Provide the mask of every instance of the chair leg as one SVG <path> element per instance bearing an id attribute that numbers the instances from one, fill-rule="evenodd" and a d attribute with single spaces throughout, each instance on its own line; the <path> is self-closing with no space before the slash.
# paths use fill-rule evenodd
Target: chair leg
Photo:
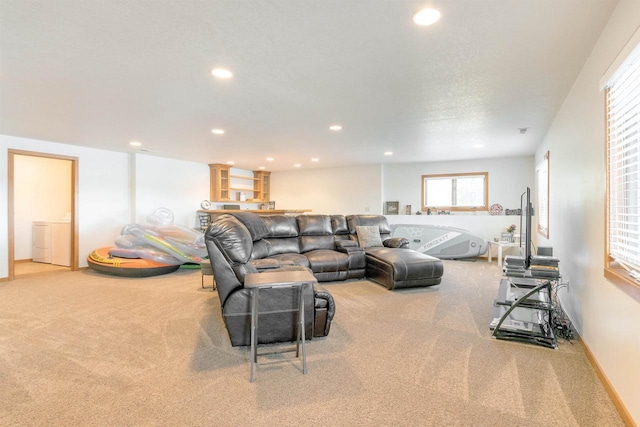
<path id="1" fill-rule="evenodd" d="M 212 275 L 211 274 L 212 278 L 212 289 L 214 292 L 217 288 L 214 276 Z M 204 284 L 204 279 L 205 275 L 203 273 L 201 276 L 201 286 L 204 290 L 206 287 Z"/>

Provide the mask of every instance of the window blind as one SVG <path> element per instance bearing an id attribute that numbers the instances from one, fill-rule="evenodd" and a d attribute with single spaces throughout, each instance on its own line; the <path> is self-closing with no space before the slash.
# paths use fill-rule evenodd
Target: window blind
<path id="1" fill-rule="evenodd" d="M 607 124 L 607 166 L 608 212 L 607 237 L 609 254 L 614 260 L 621 261 L 636 270 L 640 270 L 640 54 L 640 46 L 619 69 L 613 81 L 609 82 L 606 92 Z"/>

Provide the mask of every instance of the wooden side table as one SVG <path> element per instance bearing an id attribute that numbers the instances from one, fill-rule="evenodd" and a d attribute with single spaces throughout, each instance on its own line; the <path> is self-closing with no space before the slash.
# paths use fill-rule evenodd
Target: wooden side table
<path id="1" fill-rule="evenodd" d="M 297 308 L 289 310 L 298 312 L 298 327 L 296 345 L 296 357 L 299 357 L 300 343 L 302 347 L 302 354 L 303 374 L 307 374 L 306 351 L 306 344 L 304 310 L 304 286 L 313 286 L 317 281 L 311 273 L 305 270 L 299 271 L 292 271 L 253 273 L 245 275 L 244 287 L 251 291 L 251 357 L 250 382 L 254 381 L 255 364 L 257 363 L 258 329 L 258 321 L 259 313 L 258 309 L 259 291 L 263 289 L 289 287 L 298 289 L 299 295 Z"/>

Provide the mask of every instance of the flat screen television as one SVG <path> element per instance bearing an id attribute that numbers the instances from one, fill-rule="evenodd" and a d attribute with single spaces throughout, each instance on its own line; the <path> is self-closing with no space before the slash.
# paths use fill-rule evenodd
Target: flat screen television
<path id="1" fill-rule="evenodd" d="M 531 236 L 533 208 L 531 202 L 531 192 L 529 187 L 527 187 L 525 192 L 521 196 L 520 235 L 521 233 L 520 244 L 520 251 L 525 261 L 525 267 L 530 268 L 531 249 L 532 247 Z"/>

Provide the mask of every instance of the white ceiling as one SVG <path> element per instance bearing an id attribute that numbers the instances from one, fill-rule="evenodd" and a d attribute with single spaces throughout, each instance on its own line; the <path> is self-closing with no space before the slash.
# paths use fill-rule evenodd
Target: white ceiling
<path id="1" fill-rule="evenodd" d="M 433 161 L 532 154 L 546 132 L 616 4 L 617 0 L 435 0 L 429 3 L 441 11 L 442 19 L 432 27 L 418 27 L 411 22 L 412 14 L 426 5 L 425 1 L 339 0 L 234 0 L 230 1 L 170 0 L 0 0 L 0 134 L 10 135 L 119 151 L 135 151 L 127 142 L 138 139 L 144 149 L 161 156 L 207 163 L 234 161 L 238 167 L 249 169 L 265 166 L 270 170 L 293 169 L 293 163 L 301 163 L 303 168 L 398 162 Z M 231 69 L 235 76 L 226 82 L 213 78 L 209 71 L 218 65 Z M 339 134 L 327 128 L 336 122 L 344 125 Z M 225 128 L 224 136 L 212 135 L 211 128 Z M 311 164 L 311 157 L 320 157 L 320 162 Z M 530 128 L 524 136 L 518 128 Z"/>

